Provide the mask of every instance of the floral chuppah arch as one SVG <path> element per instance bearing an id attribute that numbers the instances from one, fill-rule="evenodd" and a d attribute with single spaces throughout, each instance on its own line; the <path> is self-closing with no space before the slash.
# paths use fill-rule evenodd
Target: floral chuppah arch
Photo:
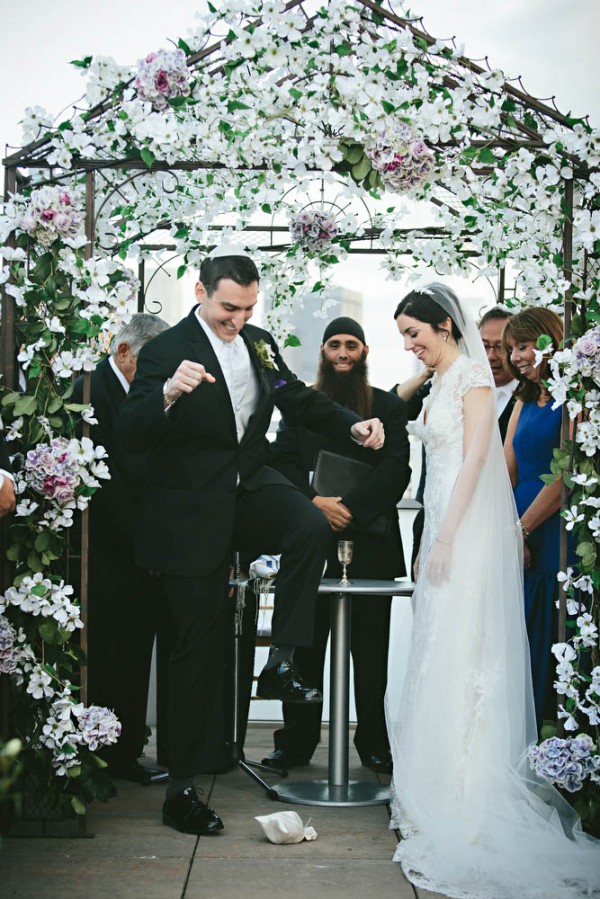
<path id="1" fill-rule="evenodd" d="M 344 0 L 227 0 L 208 7 L 198 26 L 172 49 L 152 52 L 134 68 L 98 56 L 74 62 L 88 75 L 84 106 L 56 126 L 43 110 L 27 110 L 25 125 L 30 145 L 6 160 L 7 186 L 0 235 L 6 241 L 2 335 L 6 391 L 2 411 L 7 435 L 17 440 L 28 461 L 17 476 L 20 503 L 9 537 L 9 556 L 16 564 L 16 579 L 1 605 L 0 670 L 11 673 L 30 758 L 55 791 L 78 811 L 104 788 L 92 749 L 115 737 L 118 726 L 105 712 L 96 710 L 94 739 L 78 723 L 87 712 L 72 702 L 69 669 L 78 660 L 64 618 L 78 626 L 77 612 L 64 581 L 65 532 L 75 505 L 84 506 L 102 474 L 101 451 L 72 438 L 86 411 L 70 403 L 71 372 L 92 369 L 120 317 L 133 310 L 137 285 L 123 262 L 128 256 L 142 264 L 152 252 L 148 239 L 165 232 L 182 258 L 179 276 L 215 243 L 215 227 L 251 250 L 261 263 L 264 293 L 271 298 L 270 322 L 282 339 L 293 343 L 285 311 L 303 299 L 327 301 L 336 265 L 362 246 L 381 253 L 387 276 L 396 280 L 423 262 L 440 274 L 465 273 L 475 264 L 483 275 L 516 271 L 515 303 L 564 305 L 569 338 L 555 360 L 551 390 L 577 424 L 574 443 L 557 454 L 556 469 L 571 492 L 565 518 L 578 535 L 579 565 L 564 575 L 569 612 L 578 616 L 577 629 L 556 648 L 561 718 L 566 729 L 592 735 L 544 747 L 554 760 L 547 774 L 568 790 L 597 789 L 600 686 L 596 554 L 599 525 L 595 454 L 600 443 L 598 375 L 598 171 L 600 136 L 583 120 L 573 120 L 493 71 L 467 60 L 454 44 L 435 41 L 391 3 Z M 404 197 L 430 201 L 436 216 L 432 228 L 410 229 Z M 317 179 L 339 192 L 341 212 L 332 219 L 330 206 L 311 203 L 311 189 Z M 351 204 L 363 197 L 376 210 L 367 228 Z M 287 222 L 293 238 L 278 248 L 273 245 L 274 223 Z M 16 390 L 14 343 L 27 378 L 24 392 Z M 41 456 L 46 467 L 41 485 L 32 479 Z M 64 473 L 79 460 L 79 480 Z M 318 280 L 309 277 L 309 263 L 319 264 Z M 271 238 L 260 243 L 261 226 Z"/>

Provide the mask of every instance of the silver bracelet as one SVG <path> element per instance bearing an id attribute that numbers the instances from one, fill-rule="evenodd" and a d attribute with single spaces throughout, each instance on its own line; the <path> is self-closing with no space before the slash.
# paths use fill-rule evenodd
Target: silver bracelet
<path id="1" fill-rule="evenodd" d="M 519 528 L 525 540 L 529 538 L 530 534 L 530 532 L 528 528 L 524 525 L 520 518 L 519 518 L 516 523 L 518 528 Z"/>

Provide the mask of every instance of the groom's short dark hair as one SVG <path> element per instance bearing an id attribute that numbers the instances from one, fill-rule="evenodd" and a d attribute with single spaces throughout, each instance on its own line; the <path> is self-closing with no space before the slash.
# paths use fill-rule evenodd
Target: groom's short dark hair
<path id="1" fill-rule="evenodd" d="M 213 258 L 208 257 L 203 260 L 200 270 L 200 280 L 204 286 L 208 297 L 212 296 L 220 280 L 224 278 L 229 279 L 242 286 L 248 286 L 254 283 L 259 283 L 259 275 L 257 267 L 250 257 L 243 255 L 232 255 L 230 256 L 220 256 Z"/>

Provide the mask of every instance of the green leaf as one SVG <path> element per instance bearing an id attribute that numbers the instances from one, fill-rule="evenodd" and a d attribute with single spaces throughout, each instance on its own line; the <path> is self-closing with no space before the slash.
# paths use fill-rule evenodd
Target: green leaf
<path id="1" fill-rule="evenodd" d="M 36 537 L 34 543 L 35 549 L 39 552 L 46 550 L 50 544 L 50 537 L 48 531 L 41 531 Z M 45 596 L 47 590 L 43 585 L 39 584 L 32 588 L 31 592 L 39 596 Z"/>
<path id="2" fill-rule="evenodd" d="M 2 398 L 1 405 L 5 407 L 11 405 L 15 403 L 20 399 L 21 395 L 18 391 L 13 391 L 8 393 Z"/>
<path id="3" fill-rule="evenodd" d="M 461 153 L 461 161 L 467 162 L 472 160 L 476 157 L 478 152 L 478 147 L 470 146 L 463 149 Z"/>
<path id="4" fill-rule="evenodd" d="M 91 63 L 94 57 L 90 55 L 91 56 L 87 56 L 80 60 L 71 60 L 70 64 L 76 67 L 87 69 L 89 68 Z"/>
<path id="5" fill-rule="evenodd" d="M 21 546 L 17 543 L 13 543 L 8 549 L 6 553 L 7 559 L 11 561 L 18 561 L 21 556 Z"/>
<path id="6" fill-rule="evenodd" d="M 593 543 L 588 541 L 582 541 L 577 545 L 576 550 L 577 554 L 582 560 L 582 564 L 584 568 L 593 568 L 596 557 L 596 549 Z"/>
<path id="7" fill-rule="evenodd" d="M 352 167 L 352 176 L 355 181 L 359 182 L 365 178 L 368 175 L 372 168 L 370 160 L 365 156 L 361 161 Z"/>
<path id="8" fill-rule="evenodd" d="M 191 50 L 188 44 L 181 38 L 178 39 L 177 46 L 178 48 L 183 50 L 188 56 L 191 55 Z"/>
<path id="9" fill-rule="evenodd" d="M 155 155 L 147 146 L 141 149 L 140 155 L 143 161 L 150 170 L 155 161 Z"/>
<path id="10" fill-rule="evenodd" d="M 284 343 L 284 347 L 296 347 L 301 345 L 301 340 L 295 335 L 291 334 L 286 337 Z"/>
<path id="11" fill-rule="evenodd" d="M 14 405 L 14 412 L 15 416 L 28 415 L 33 415 L 37 410 L 37 401 L 35 395 L 21 395 Z"/>
<path id="12" fill-rule="evenodd" d="M 80 412 L 84 410 L 89 408 L 89 404 L 79 403 L 64 403 L 64 409 L 69 411 L 76 412 Z"/>
<path id="13" fill-rule="evenodd" d="M 82 816 L 86 814 L 86 807 L 78 797 L 74 796 L 71 799 L 71 805 L 76 814 Z"/>
<path id="14" fill-rule="evenodd" d="M 187 271 L 187 265 L 185 264 L 181 264 L 177 269 L 176 277 L 178 280 L 182 278 Z"/>
<path id="15" fill-rule="evenodd" d="M 27 555 L 26 563 L 30 570 L 34 572 L 38 571 L 43 567 L 39 555 L 35 552 L 32 549 Z"/>
<path id="16" fill-rule="evenodd" d="M 390 115 L 394 113 L 396 109 L 395 105 L 389 102 L 390 101 L 383 100 L 382 102 L 382 106 L 385 112 Z"/>
<path id="17" fill-rule="evenodd" d="M 54 259 L 51 253 L 47 252 L 40 256 L 36 263 L 30 272 L 30 277 L 31 279 L 40 283 L 44 281 L 49 277 L 54 265 Z"/>
<path id="18" fill-rule="evenodd" d="M 344 41 L 343 43 L 335 47 L 334 48 L 334 52 L 341 57 L 344 57 L 350 55 L 352 51 L 352 48 L 350 44 Z"/>
<path id="19" fill-rule="evenodd" d="M 269 214 L 273 213 L 272 212 L 272 208 L 270 204 L 268 203 L 264 203 L 262 204 L 261 205 L 261 209 L 264 213 Z"/>
<path id="20" fill-rule="evenodd" d="M 252 108 L 248 105 L 238 100 L 229 100 L 227 106 L 228 112 L 232 112 L 236 110 L 246 110 Z"/>
<path id="21" fill-rule="evenodd" d="M 46 620 L 39 623 L 37 628 L 40 638 L 45 642 L 49 644 L 53 644 L 57 642 L 57 628 L 55 623 L 51 620 Z"/>
<path id="22" fill-rule="evenodd" d="M 300 91 L 295 88 L 290 88 L 288 92 L 292 97 L 294 100 L 298 101 L 301 99 L 303 95 L 301 91 Z"/>
<path id="23" fill-rule="evenodd" d="M 483 147 L 478 150 L 477 157 L 478 161 L 483 164 L 490 165 L 495 165 L 497 160 L 491 149 L 488 147 Z"/>
<path id="24" fill-rule="evenodd" d="M 60 312 L 65 311 L 69 309 L 73 301 L 72 297 L 67 297 L 63 296 L 58 298 L 54 301 L 54 307 L 55 311 Z"/>
<path id="25" fill-rule="evenodd" d="M 537 350 L 544 351 L 549 348 L 552 344 L 552 338 L 546 334 L 541 334 L 537 339 L 536 344 Z"/>
<path id="26" fill-rule="evenodd" d="M 352 165 L 358 164 L 364 156 L 364 149 L 361 144 L 345 145 L 343 143 L 342 148 L 343 155 L 345 160 Z"/>

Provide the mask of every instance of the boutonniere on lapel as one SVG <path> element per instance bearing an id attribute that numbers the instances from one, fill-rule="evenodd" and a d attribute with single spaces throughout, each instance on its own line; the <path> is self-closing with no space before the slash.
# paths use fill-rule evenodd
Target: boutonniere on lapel
<path id="1" fill-rule="evenodd" d="M 255 352 L 263 368 L 278 370 L 278 367 L 274 360 L 274 352 L 272 346 L 264 340 L 261 340 L 254 343 Z"/>

